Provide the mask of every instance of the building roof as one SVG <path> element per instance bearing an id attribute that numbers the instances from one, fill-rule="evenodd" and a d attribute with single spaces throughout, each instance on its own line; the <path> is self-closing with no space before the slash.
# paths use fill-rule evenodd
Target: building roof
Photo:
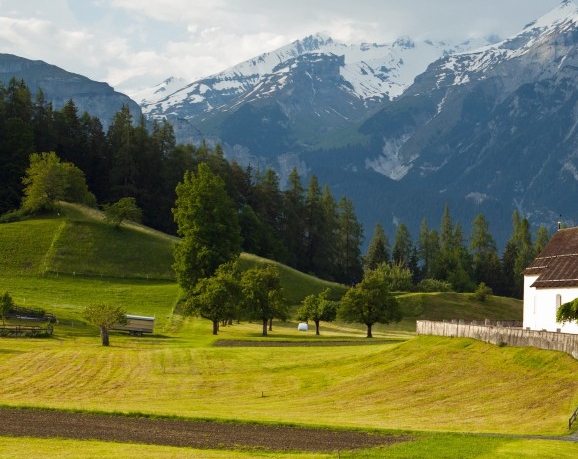
<path id="1" fill-rule="evenodd" d="M 578 227 L 561 229 L 556 232 L 549 242 L 532 263 L 523 273 L 525 275 L 537 275 L 538 277 L 531 286 L 537 288 L 578 287 Z"/>

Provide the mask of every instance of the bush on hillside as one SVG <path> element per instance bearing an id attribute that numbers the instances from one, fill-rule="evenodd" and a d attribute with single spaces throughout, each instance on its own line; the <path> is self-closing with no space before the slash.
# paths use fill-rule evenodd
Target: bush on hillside
<path id="1" fill-rule="evenodd" d="M 140 223 L 142 216 L 142 210 L 137 206 L 135 197 L 124 197 L 115 203 L 106 205 L 104 207 L 105 220 L 109 222 L 118 229 L 124 220 L 130 220 L 134 222 Z"/>
<path id="2" fill-rule="evenodd" d="M 34 153 L 30 154 L 30 165 L 26 170 L 26 175 L 22 181 L 24 185 L 24 196 L 22 200 L 22 208 L 25 212 L 32 213 L 57 210 L 59 201 L 77 202 L 91 206 L 97 205 L 94 195 L 88 190 L 84 173 L 72 163 L 66 162 L 61 162 L 60 158 L 53 152 Z"/>
<path id="3" fill-rule="evenodd" d="M 8 223 L 20 221 L 24 219 L 26 217 L 27 213 L 21 209 L 16 209 L 18 210 L 12 210 L 0 215 L 0 223 Z"/>
<path id="4" fill-rule="evenodd" d="M 452 287 L 449 282 L 436 279 L 432 279 L 428 278 L 429 279 L 424 279 L 418 283 L 416 287 L 416 291 L 425 293 L 430 292 L 452 292 Z"/>
<path id="5" fill-rule="evenodd" d="M 474 293 L 471 296 L 472 299 L 478 301 L 485 302 L 493 293 L 492 289 L 489 287 L 483 282 L 481 282 Z"/>
<path id="6" fill-rule="evenodd" d="M 375 270 L 373 270 L 382 281 L 389 291 L 412 291 L 412 278 L 413 276 L 412 271 L 405 267 L 403 263 L 396 263 L 390 264 L 385 262 L 380 264 Z"/>

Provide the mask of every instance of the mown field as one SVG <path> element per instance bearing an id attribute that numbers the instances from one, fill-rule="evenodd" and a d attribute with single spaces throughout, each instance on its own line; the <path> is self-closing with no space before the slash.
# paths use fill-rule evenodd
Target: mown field
<path id="1" fill-rule="evenodd" d="M 180 290 L 170 275 L 170 252 L 174 239 L 133 225 L 114 230 L 76 207 L 64 208 L 64 216 L 0 225 L 0 291 L 8 290 L 18 305 L 44 308 L 60 317 L 53 337 L 45 339 L 0 338 L 0 404 L 4 406 L 180 419 L 344 429 L 407 436 L 412 440 L 381 447 L 339 452 L 276 451 L 239 445 L 222 449 L 204 449 L 72 439 L 0 437 L 0 457 L 69 457 L 242 458 L 257 457 L 350 458 L 405 457 L 521 458 L 578 457 L 578 444 L 562 440 L 568 433 L 567 420 L 578 405 L 578 363 L 568 355 L 529 348 L 498 347 L 472 340 L 414 336 L 415 317 L 432 318 L 521 319 L 521 302 L 495 297 L 487 304 L 474 303 L 464 294 L 400 294 L 399 299 L 409 317 L 396 326 L 375 326 L 373 340 L 366 340 L 362 326 L 341 323 L 321 324 L 321 336 L 296 330 L 296 322 L 275 323 L 269 337 L 260 337 L 260 324 L 244 323 L 223 327 L 215 338 L 209 322 L 179 315 Z M 101 348 L 97 329 L 82 322 L 80 312 L 85 305 L 102 301 L 121 304 L 131 313 L 156 316 L 155 334 L 139 338 L 113 331 L 110 348 Z M 307 294 L 331 286 L 337 296 L 346 289 L 283 268 L 283 283 L 294 306 Z M 244 256 L 243 263 L 261 263 L 256 257 Z M 524 437 L 537 436 L 560 437 L 559 441 Z M 113 230 L 122 233 L 119 243 Z M 223 339 L 236 346 L 222 346 Z"/>

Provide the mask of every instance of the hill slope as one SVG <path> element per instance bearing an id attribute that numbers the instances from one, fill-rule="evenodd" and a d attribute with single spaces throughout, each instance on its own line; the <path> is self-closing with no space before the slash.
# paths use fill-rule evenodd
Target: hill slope
<path id="1" fill-rule="evenodd" d="M 99 212 L 68 203 L 62 203 L 61 217 L 45 217 L 0 225 L 0 243 L 4 252 L 10 255 L 0 260 L 0 269 L 4 275 L 35 275 L 62 274 L 83 275 L 116 278 L 138 278 L 164 280 L 174 280 L 174 273 L 171 268 L 172 260 L 172 249 L 176 238 L 133 224 L 127 224 L 118 229 L 103 222 L 103 217 Z"/>
<path id="2" fill-rule="evenodd" d="M 0 290 L 7 290 L 16 295 L 17 302 L 26 299 L 59 314 L 61 308 L 70 309 L 71 314 L 77 314 L 81 307 L 96 301 L 120 302 L 132 310 L 128 312 L 164 316 L 171 311 L 180 292 L 172 269 L 174 245 L 178 238 L 129 222 L 117 229 L 105 223 L 101 212 L 79 205 L 62 203 L 60 217 L 45 217 L 0 225 L 0 252 L 6 256 L 0 257 Z M 413 293 L 398 295 L 406 318 L 400 326 L 407 331 L 415 331 L 415 318 L 423 319 L 522 320 L 522 302 L 513 299 L 494 297 L 483 303 L 471 300 L 467 294 L 448 293 L 424 294 Z M 291 306 L 297 306 L 308 295 L 330 288 L 332 298 L 337 301 L 347 291 L 347 286 L 321 280 L 278 263 L 249 254 L 241 254 L 241 267 L 245 269 L 271 262 L 279 269 L 285 297 Z"/>
<path id="3" fill-rule="evenodd" d="M 3 255 L 0 259 L 0 290 L 3 282 L 10 286 L 8 279 L 27 277 L 40 277 L 71 276 L 102 279 L 111 281 L 126 280 L 175 283 L 173 267 L 173 248 L 178 238 L 127 221 L 118 229 L 104 222 L 102 212 L 79 205 L 62 203 L 60 216 L 48 216 L 0 225 L 0 251 Z M 320 292 L 329 287 L 339 296 L 347 289 L 343 286 L 321 280 L 278 263 L 274 263 L 279 269 L 289 304 L 298 304 L 307 295 Z M 247 254 L 241 254 L 241 265 L 246 268 L 273 262 L 266 259 Z"/>

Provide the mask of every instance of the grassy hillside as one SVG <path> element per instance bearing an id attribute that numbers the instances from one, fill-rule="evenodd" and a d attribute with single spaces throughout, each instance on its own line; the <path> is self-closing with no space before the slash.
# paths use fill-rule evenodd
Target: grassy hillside
<path id="1" fill-rule="evenodd" d="M 60 217 L 45 217 L 0 225 L 0 290 L 9 290 L 19 304 L 45 308 L 61 317 L 79 320 L 74 314 L 88 304 L 103 301 L 122 304 L 130 313 L 155 315 L 162 327 L 167 326 L 179 294 L 171 266 L 173 261 L 172 250 L 178 239 L 136 224 L 128 223 L 119 228 L 105 224 L 101 213 L 93 209 L 63 203 Z M 398 295 L 406 318 L 396 329 L 414 331 L 415 319 L 468 319 L 521 320 L 522 302 L 510 299 L 494 297 L 483 303 L 471 300 L 468 295 L 452 293 L 420 294 Z M 279 268 L 286 298 L 294 308 L 308 295 L 330 287 L 332 298 L 338 300 L 345 292 L 347 287 L 315 278 L 278 263 L 248 254 L 241 254 L 241 266 L 247 268 L 266 263 L 273 263 Z"/>
<path id="2" fill-rule="evenodd" d="M 473 340 L 421 336 L 407 341 L 388 344 L 322 347 L 214 347 L 209 325 L 196 320 L 186 332 L 170 339 L 147 338 L 133 339 L 125 335 L 114 335 L 111 348 L 101 348 L 96 337 L 75 336 L 74 341 L 62 338 L 47 340 L 0 340 L 0 398 L 5 405 L 115 412 L 136 412 L 194 418 L 293 423 L 306 425 L 427 431 L 451 431 L 485 433 L 561 435 L 567 433 L 567 419 L 578 404 L 577 362 L 568 355 L 529 348 L 501 348 Z M 255 329 L 252 323 L 224 329 L 221 337 L 233 337 L 237 333 L 251 334 Z"/>
<path id="3" fill-rule="evenodd" d="M 488 298 L 483 302 L 472 299 L 469 294 L 462 294 L 450 292 L 443 293 L 412 293 L 399 295 L 398 298 L 406 315 L 414 318 L 428 320 L 440 320 L 453 319 L 476 320 L 482 321 L 487 318 L 494 320 L 523 320 L 523 305 L 522 301 L 511 298 L 492 296 Z"/>
<path id="4" fill-rule="evenodd" d="M 542 443 L 529 440 L 471 435 L 481 433 L 565 435 L 568 418 L 578 404 L 578 363 L 568 355 L 529 348 L 501 348 L 472 340 L 414 336 L 415 322 L 410 318 L 521 319 L 521 302 L 497 297 L 481 304 L 459 294 L 399 294 L 400 303 L 409 318 L 397 326 L 375 326 L 373 340 L 364 339 L 363 325 L 336 323 L 321 325 L 321 336 L 297 331 L 294 323 L 276 323 L 268 339 L 262 337 L 259 323 L 243 323 L 221 328 L 218 336 L 212 336 L 210 322 L 172 314 L 181 292 L 169 273 L 174 239 L 133 224 L 115 230 L 102 223 L 100 215 L 75 206 L 66 206 L 62 216 L 0 225 L 0 273 L 0 291 L 8 290 L 19 305 L 41 307 L 61 318 L 51 339 L 0 339 L 0 400 L 3 405 L 174 416 L 365 429 L 390 429 L 401 432 L 414 431 L 416 441 L 388 449 L 387 457 L 440 457 L 453 457 L 458 448 L 464 458 L 573 457 L 578 447 L 567 442 Z M 127 457 L 137 452 L 144 457 L 278 457 L 329 458 L 335 455 L 295 453 L 277 454 L 249 451 L 200 451 L 154 447 L 144 447 L 56 439 L 44 440 L 0 438 L 1 457 L 34 457 L 40 447 L 48 457 L 67 457 L 64 452 L 73 449 L 78 457 Z M 83 306 L 100 300 L 124 305 L 131 313 L 157 316 L 155 335 L 132 339 L 126 333 L 112 332 L 110 348 L 101 348 L 96 328 L 84 324 L 78 315 Z M 319 280 L 279 265 L 287 296 L 294 305 L 306 295 L 330 287 L 337 298 L 346 288 Z M 341 458 L 384 458 L 383 449 L 341 454 Z M 224 342 L 267 341 L 267 347 L 223 346 Z M 269 261 L 244 254 L 241 263 L 247 267 Z M 301 346 L 278 346 L 287 340 Z M 352 341 L 348 347 L 334 342 Z"/>

